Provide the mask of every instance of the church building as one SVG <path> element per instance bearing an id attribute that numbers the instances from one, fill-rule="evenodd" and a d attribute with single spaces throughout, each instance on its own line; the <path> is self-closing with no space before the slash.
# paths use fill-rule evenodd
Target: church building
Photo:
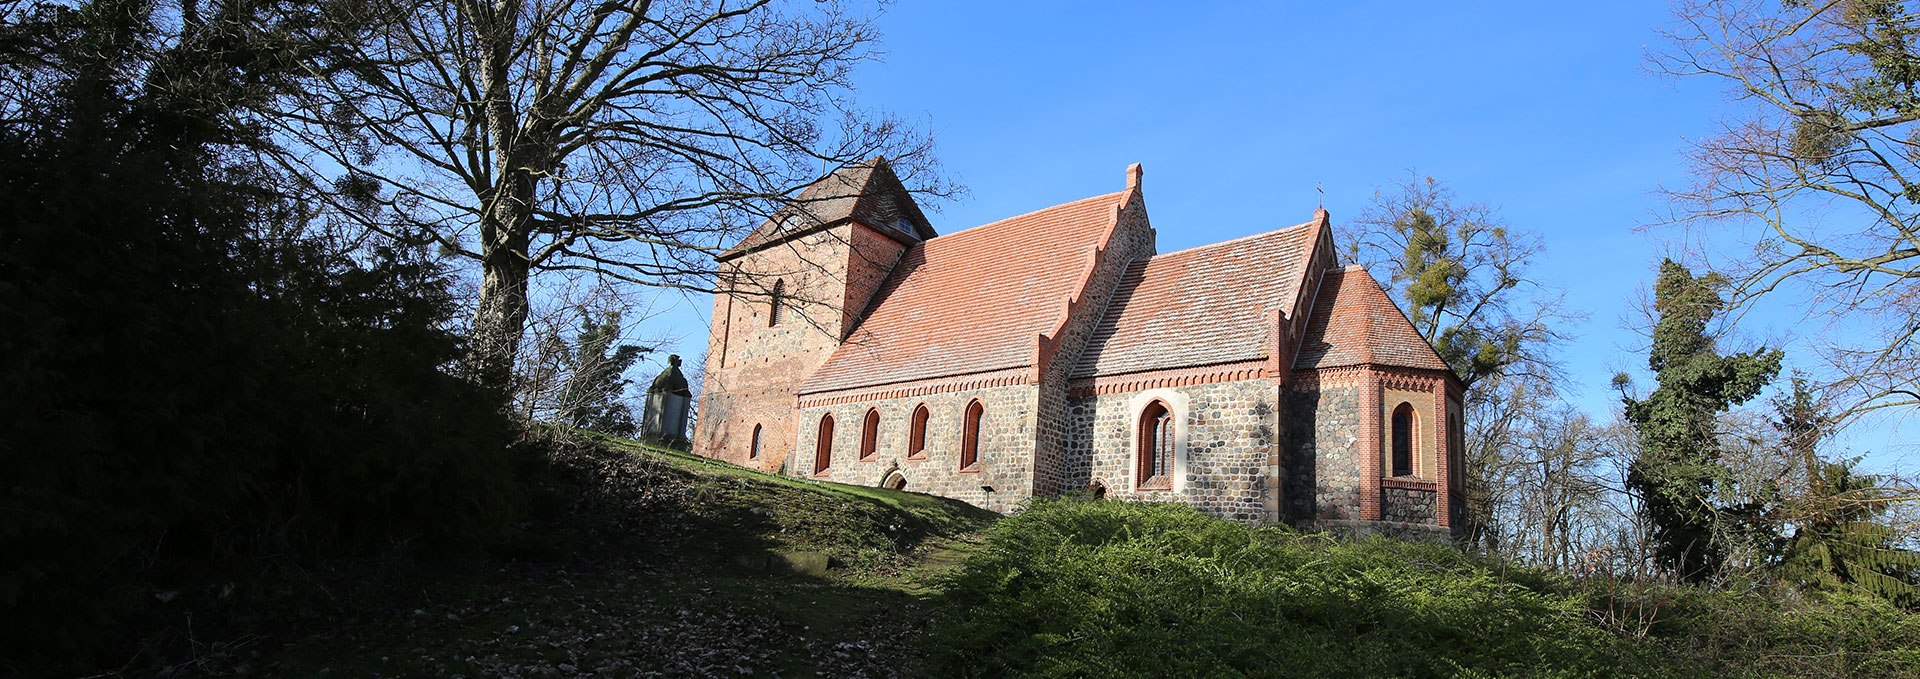
<path id="1" fill-rule="evenodd" d="M 950 233 L 938 234 L 883 158 L 847 167 L 804 190 L 791 204 L 723 254 L 693 446 L 701 455 L 792 476 L 927 492 L 1006 512 L 1030 498 L 1082 493 L 1107 499 L 1186 503 L 1217 517 L 1321 529 L 1441 533 L 1461 526 L 1462 384 L 1366 270 L 1341 264 L 1327 212 L 1293 226 L 1170 253 L 1159 253 L 1137 164 L 1128 169 L 1123 189 Z"/>

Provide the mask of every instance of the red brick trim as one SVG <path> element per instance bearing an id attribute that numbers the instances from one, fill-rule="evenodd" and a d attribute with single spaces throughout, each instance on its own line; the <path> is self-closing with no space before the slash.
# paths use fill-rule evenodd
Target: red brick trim
<path id="1" fill-rule="evenodd" d="M 1126 374 L 1075 379 L 1069 383 L 1069 395 L 1076 398 L 1104 394 L 1140 391 L 1152 389 L 1260 379 L 1266 376 L 1266 360 L 1255 360 Z"/>
<path id="2" fill-rule="evenodd" d="M 801 408 L 806 408 L 931 395 L 1011 385 L 1033 384 L 1030 373 L 1019 368 L 1001 370 L 903 383 L 883 389 L 865 387 L 858 391 L 844 390 L 800 396 L 797 405 Z M 969 377 L 970 379 L 953 379 L 956 377 Z"/>
<path id="3" fill-rule="evenodd" d="M 1289 388 L 1298 391 L 1317 391 L 1323 386 L 1353 387 L 1362 385 L 1365 375 L 1369 373 L 1370 367 L 1357 365 L 1334 368 L 1316 369 L 1294 371 L 1289 381 Z"/>
<path id="4" fill-rule="evenodd" d="M 1066 299 L 1064 313 L 1052 332 L 1036 336 L 1033 364 L 1033 379 L 1037 382 L 1041 380 L 1058 352 L 1068 328 L 1073 321 L 1079 308 L 1087 298 L 1088 287 L 1101 270 L 1104 256 L 1120 226 L 1127 208 L 1132 205 L 1139 190 L 1137 184 L 1130 184 L 1126 195 L 1113 208 L 1111 220 L 1098 244 L 1090 253 L 1089 260 L 1079 281 Z"/>
<path id="5" fill-rule="evenodd" d="M 1434 391 L 1441 381 L 1438 376 L 1429 374 L 1425 375 L 1407 372 L 1400 369 L 1382 367 L 1380 371 L 1383 386 L 1388 389 L 1411 391 Z"/>
<path id="6" fill-rule="evenodd" d="M 1398 477 L 1381 477 L 1380 482 L 1381 487 L 1406 490 L 1437 491 L 1437 483 L 1432 481 Z"/>
<path id="7" fill-rule="evenodd" d="M 1361 392 L 1361 417 L 1362 421 L 1357 462 L 1361 469 L 1360 516 L 1361 520 L 1380 521 L 1383 513 L 1381 485 L 1383 467 L 1382 404 L 1383 392 L 1379 373 L 1369 368 L 1363 371 L 1363 384 Z"/>

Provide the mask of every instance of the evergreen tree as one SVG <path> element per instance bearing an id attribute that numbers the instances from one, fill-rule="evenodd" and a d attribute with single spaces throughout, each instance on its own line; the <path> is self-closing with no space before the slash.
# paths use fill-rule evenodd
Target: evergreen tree
<path id="1" fill-rule="evenodd" d="M 395 544 L 466 545 L 495 533 L 511 517 L 516 495 L 499 396 L 446 372 L 463 354 L 460 339 L 446 330 L 456 308 L 440 261 L 416 248 L 349 249 L 307 228 L 306 213 L 253 155 L 267 142 L 245 123 L 297 78 L 301 36 L 318 36 L 312 4 L 245 1 L 182 3 L 103 0 L 76 6 L 42 5 L 22 9 L 0 33 L 0 103 L 11 116 L 0 136 L 0 291 L 0 439 L 0 671 L 33 676 L 78 676 L 125 663 L 134 638 L 154 656 L 184 652 L 185 635 L 164 632 L 192 621 L 203 631 L 232 606 L 211 585 L 249 578 L 271 564 L 391 549 Z M 178 593 L 163 606 L 155 590 Z"/>
<path id="2" fill-rule="evenodd" d="M 621 333 L 621 314 L 616 311 L 606 313 L 598 322 L 590 315 L 584 316 L 576 340 L 568 375 L 560 395 L 561 410 L 559 414 L 561 421 L 576 427 L 622 436 L 631 436 L 638 430 L 630 405 L 620 398 L 630 381 L 624 375 L 647 349 L 631 344 L 612 345 Z"/>
<path id="3" fill-rule="evenodd" d="M 1778 567 L 1779 576 L 1809 591 L 1860 590 L 1908 607 L 1920 606 L 1920 552 L 1899 547 L 1899 531 L 1882 521 L 1897 502 L 1881 487 L 1884 477 L 1854 473 L 1858 458 L 1838 461 L 1824 460 L 1815 449 L 1837 421 L 1813 395 L 1805 380 L 1795 376 L 1791 393 L 1776 399 L 1776 428 L 1782 435 L 1782 449 L 1803 465 L 1806 487 L 1790 508 L 1793 533 L 1784 546 Z"/>
<path id="4" fill-rule="evenodd" d="M 1717 417 L 1731 407 L 1753 398 L 1779 371 L 1782 352 L 1764 349 L 1727 356 L 1720 355 L 1709 325 L 1725 304 L 1719 290 L 1725 281 L 1715 273 L 1697 277 L 1683 265 L 1665 259 L 1655 286 L 1657 319 L 1648 360 L 1658 386 L 1645 400 L 1625 398 L 1626 418 L 1636 426 L 1640 439 L 1640 457 L 1631 463 L 1628 483 L 1643 496 L 1645 507 L 1654 528 L 1658 557 L 1684 579 L 1697 581 L 1714 574 L 1723 563 L 1725 546 L 1717 530 L 1724 513 L 1715 503 L 1716 489 L 1725 481 L 1726 469 L 1718 461 Z"/>

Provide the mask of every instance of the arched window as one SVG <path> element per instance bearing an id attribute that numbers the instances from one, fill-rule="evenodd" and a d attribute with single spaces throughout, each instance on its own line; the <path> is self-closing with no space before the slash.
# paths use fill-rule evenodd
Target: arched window
<path id="1" fill-rule="evenodd" d="M 902 472 L 896 470 L 889 474 L 882 482 L 882 487 L 894 490 L 905 490 L 907 485 L 907 481 Z"/>
<path id="2" fill-rule="evenodd" d="M 825 473 L 829 468 L 831 461 L 831 450 L 834 431 L 834 421 L 831 414 L 824 414 L 820 420 L 816 444 L 816 454 L 814 464 L 814 473 L 817 475 Z"/>
<path id="3" fill-rule="evenodd" d="M 759 459 L 761 452 L 761 443 L 762 427 L 759 423 L 753 427 L 750 443 L 749 460 Z"/>
<path id="4" fill-rule="evenodd" d="M 1175 441 L 1174 419 L 1171 412 L 1163 402 L 1157 400 L 1150 403 L 1141 413 L 1137 433 L 1137 487 L 1144 490 L 1171 490 L 1172 484 Z"/>
<path id="5" fill-rule="evenodd" d="M 859 459 L 866 460 L 873 456 L 877 449 L 877 432 L 880 422 L 880 415 L 877 409 L 869 409 L 864 419 L 861 442 L 859 452 Z"/>
<path id="6" fill-rule="evenodd" d="M 976 400 L 969 403 L 964 414 L 961 446 L 959 460 L 960 470 L 977 470 L 979 459 L 978 453 L 979 437 L 979 431 L 984 410 L 983 404 Z"/>
<path id="7" fill-rule="evenodd" d="M 911 418 L 907 455 L 908 459 L 925 459 L 925 448 L 926 428 L 929 416 L 929 409 L 922 403 L 916 407 Z"/>
<path id="8" fill-rule="evenodd" d="M 1392 476 L 1408 476 L 1414 473 L 1413 451 L 1417 433 L 1416 428 L 1417 424 L 1414 410 L 1410 403 L 1403 402 L 1394 411 L 1392 418 L 1392 427 L 1391 438 Z"/>
<path id="9" fill-rule="evenodd" d="M 785 306 L 785 292 L 784 279 L 775 281 L 770 294 L 770 303 L 768 321 L 768 327 L 777 326 L 781 319 L 783 307 Z"/>
<path id="10" fill-rule="evenodd" d="M 1088 489 L 1089 496 L 1094 500 L 1105 500 L 1107 493 L 1107 487 L 1101 480 L 1094 480 L 1089 484 Z"/>

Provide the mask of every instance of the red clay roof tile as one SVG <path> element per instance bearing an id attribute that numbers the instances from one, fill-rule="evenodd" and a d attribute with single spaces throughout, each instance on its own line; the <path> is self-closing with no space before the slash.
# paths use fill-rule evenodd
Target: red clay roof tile
<path id="1" fill-rule="evenodd" d="M 1302 340 L 1295 369 L 1310 369 L 1369 364 L 1446 371 L 1450 369 L 1364 267 L 1353 265 L 1343 269 L 1331 269 L 1325 272 L 1307 330 Z"/>
<path id="2" fill-rule="evenodd" d="M 870 313 L 841 347 L 799 388 L 802 394 L 990 371 L 1033 365 L 1036 337 L 1058 327 L 1070 296 L 1085 276 L 1095 248 L 1102 246 L 1128 191 L 1089 198 L 926 240 L 909 247 L 880 291 Z"/>
<path id="3" fill-rule="evenodd" d="M 1270 310 L 1281 309 L 1292 315 L 1299 283 L 1307 277 L 1303 267 L 1311 259 L 1308 251 L 1320 222 L 1316 221 L 1243 238 L 1156 256 L 1131 264 L 1073 373 L 1073 377 L 1091 377 L 1170 368 L 1264 359 L 1268 353 Z"/>

